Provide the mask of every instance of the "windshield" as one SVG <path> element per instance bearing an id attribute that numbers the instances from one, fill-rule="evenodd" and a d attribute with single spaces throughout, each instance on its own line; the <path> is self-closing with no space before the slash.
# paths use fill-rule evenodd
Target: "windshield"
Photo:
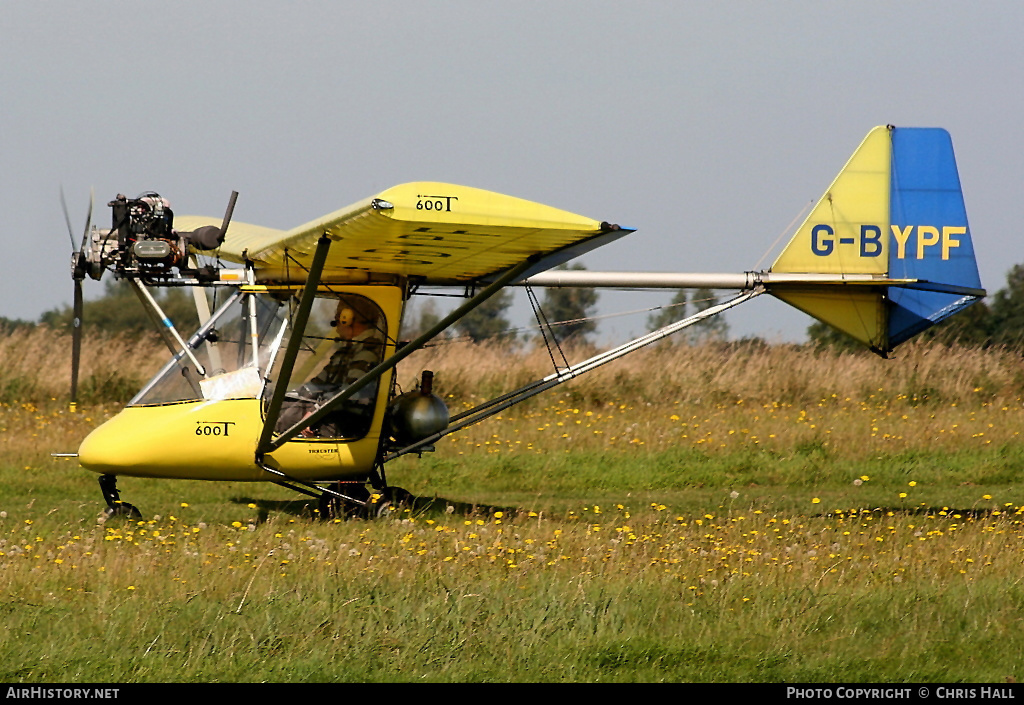
<path id="1" fill-rule="evenodd" d="M 188 342 L 192 355 L 204 369 L 199 371 L 190 358 L 181 351 L 132 399 L 129 405 L 146 405 L 214 399 L 257 398 L 262 394 L 266 371 L 282 341 L 286 309 L 280 302 L 266 295 L 236 292 Z"/>

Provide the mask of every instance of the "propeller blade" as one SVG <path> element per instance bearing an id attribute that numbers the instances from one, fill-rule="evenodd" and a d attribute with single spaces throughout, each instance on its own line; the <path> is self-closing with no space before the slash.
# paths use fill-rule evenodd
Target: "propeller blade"
<path id="1" fill-rule="evenodd" d="M 224 221 L 220 226 L 220 237 L 222 241 L 227 232 L 227 225 L 231 220 L 231 216 L 234 212 L 234 202 L 239 201 L 239 192 L 235 191 L 231 191 L 231 197 L 227 202 L 227 209 L 224 213 Z"/>
<path id="2" fill-rule="evenodd" d="M 76 412 L 82 336 L 82 319 L 84 306 L 82 282 L 85 276 L 87 267 L 83 251 L 87 245 L 92 225 L 91 221 L 94 204 L 94 191 L 90 188 L 90 199 L 85 226 L 81 241 L 77 248 L 64 193 L 62 186 L 60 192 L 61 204 L 73 250 L 71 271 L 74 287 L 72 330 L 71 386 L 69 406 L 71 412 Z"/>
<path id="3" fill-rule="evenodd" d="M 72 249 L 74 250 L 75 246 L 75 238 L 64 193 L 62 185 L 60 188 L 60 199 L 63 213 L 71 242 Z"/>
<path id="4" fill-rule="evenodd" d="M 76 411 L 77 403 L 78 380 L 81 350 L 83 303 L 82 279 L 74 277 L 74 294 L 72 328 L 72 354 L 71 377 L 70 412 Z"/>
<path id="5" fill-rule="evenodd" d="M 88 240 L 92 224 L 91 221 L 94 205 L 94 188 L 90 188 L 90 198 L 89 207 L 87 212 L 87 216 L 81 244 L 78 251 L 83 251 Z"/>

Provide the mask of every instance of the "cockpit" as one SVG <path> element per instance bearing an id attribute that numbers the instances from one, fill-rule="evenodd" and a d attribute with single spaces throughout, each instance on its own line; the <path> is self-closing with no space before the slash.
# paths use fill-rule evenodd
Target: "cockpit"
<path id="1" fill-rule="evenodd" d="M 277 382 L 279 364 L 291 332 L 289 320 L 298 304 L 295 292 L 255 292 L 238 290 L 232 293 L 144 388 L 129 402 L 129 406 L 152 406 L 186 402 L 246 399 L 261 399 L 265 409 Z M 387 318 L 379 306 L 368 297 L 353 293 L 333 293 L 317 297 L 312 309 L 289 380 L 276 431 L 281 432 L 316 410 L 319 406 L 381 362 L 388 340 Z M 371 425 L 381 384 L 379 378 L 362 386 L 334 412 L 300 434 L 299 438 L 357 439 L 365 436 Z"/>

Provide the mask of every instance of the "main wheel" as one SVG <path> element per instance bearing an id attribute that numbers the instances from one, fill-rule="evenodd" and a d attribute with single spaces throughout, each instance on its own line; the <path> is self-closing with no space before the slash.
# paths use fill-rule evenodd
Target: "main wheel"
<path id="1" fill-rule="evenodd" d="M 142 519 L 141 513 L 134 505 L 124 502 L 117 502 L 112 506 L 108 506 L 104 511 L 106 518 L 117 517 L 122 517 L 130 519 Z"/>
<path id="2" fill-rule="evenodd" d="M 373 515 L 377 517 L 387 516 L 405 509 L 412 507 L 414 499 L 413 495 L 403 488 L 397 487 L 387 487 L 380 498 L 375 505 L 371 505 Z"/>

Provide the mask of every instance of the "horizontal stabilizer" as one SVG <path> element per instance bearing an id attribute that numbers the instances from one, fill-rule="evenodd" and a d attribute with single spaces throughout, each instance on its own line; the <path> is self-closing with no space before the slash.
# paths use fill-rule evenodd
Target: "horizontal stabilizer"
<path id="1" fill-rule="evenodd" d="M 872 129 L 774 263 L 765 280 L 769 293 L 846 333 L 884 355 L 899 344 L 981 299 L 985 294 L 981 286 L 950 136 L 944 129 L 879 127 Z M 818 284 L 802 281 L 800 275 L 834 275 L 832 282 Z M 773 282 L 771 274 L 797 275 Z M 851 286 L 842 286 L 848 276 Z"/>

